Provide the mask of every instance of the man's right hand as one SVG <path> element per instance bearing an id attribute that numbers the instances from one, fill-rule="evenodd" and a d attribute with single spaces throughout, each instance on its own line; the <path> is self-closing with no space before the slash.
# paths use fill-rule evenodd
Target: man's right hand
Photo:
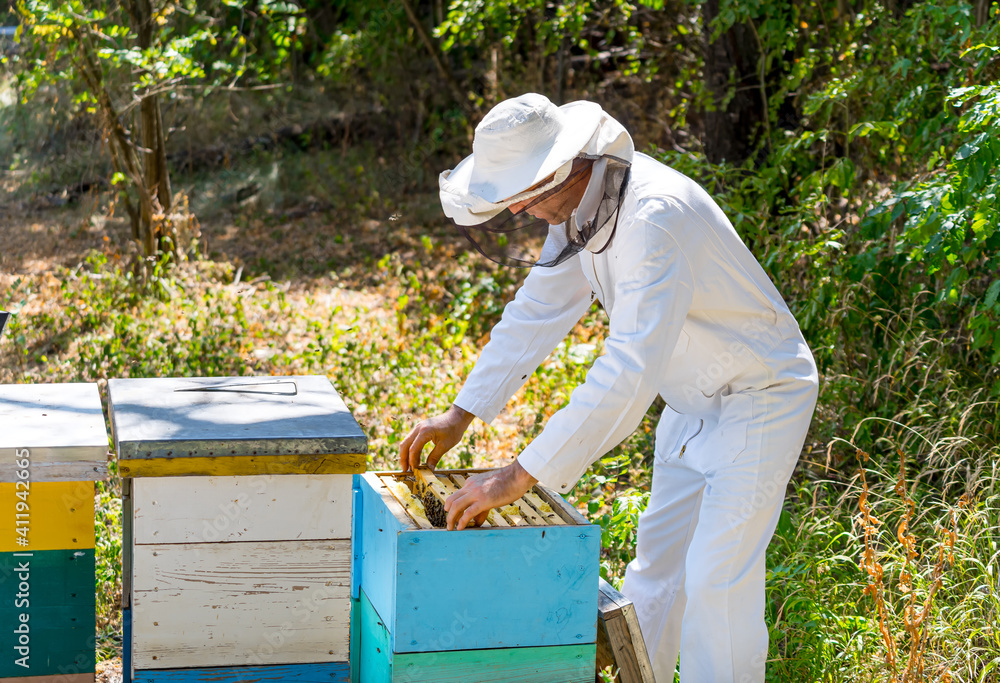
<path id="1" fill-rule="evenodd" d="M 453 404 L 444 414 L 421 421 L 411 431 L 400 446 L 400 466 L 403 471 L 414 469 L 421 465 L 421 452 L 427 443 L 433 442 L 434 448 L 427 457 L 427 465 L 433 469 L 444 454 L 461 440 L 467 428 L 476 416 Z"/>

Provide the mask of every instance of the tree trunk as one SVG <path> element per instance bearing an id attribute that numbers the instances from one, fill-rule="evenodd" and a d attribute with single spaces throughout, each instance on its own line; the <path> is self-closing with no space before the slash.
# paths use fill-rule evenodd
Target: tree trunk
<path id="1" fill-rule="evenodd" d="M 165 243 L 164 220 L 172 205 L 172 198 L 166 158 L 165 142 L 160 105 L 157 95 L 145 95 L 140 99 L 139 120 L 142 144 L 141 154 L 143 183 L 146 193 L 139 193 L 141 197 L 148 196 L 148 201 L 140 201 L 140 236 L 146 255 L 151 256 L 158 250 L 169 249 L 174 252 L 180 245 Z M 156 28 L 153 18 L 150 0 L 129 0 L 126 4 L 138 37 L 138 48 L 145 50 L 153 46 Z"/>
<path id="2" fill-rule="evenodd" d="M 990 5 L 990 0 L 976 0 L 974 7 L 974 17 L 977 27 L 985 27 L 988 17 Z"/>
<path id="3" fill-rule="evenodd" d="M 78 56 L 75 61 L 79 72 L 97 99 L 99 109 L 102 113 L 108 127 L 108 145 L 113 166 L 116 172 L 122 173 L 137 190 L 139 197 L 140 209 L 136 209 L 126 193 L 125 204 L 131 220 L 133 238 L 142 244 L 145 252 L 148 246 L 143 239 L 143 215 L 151 215 L 151 211 L 146 208 L 152 204 L 142 176 L 140 162 L 130 138 L 130 134 L 123 124 L 121 116 L 113 104 L 110 94 L 104 82 L 103 74 L 94 57 L 95 49 L 85 28 L 72 27 L 72 31 L 78 46 Z M 147 255 L 152 255 L 153 251 L 146 251 Z"/>
<path id="4" fill-rule="evenodd" d="M 719 0 L 707 0 L 702 6 L 703 25 L 706 37 L 705 51 L 705 81 L 713 102 L 713 110 L 706 112 L 704 146 L 707 158 L 713 163 L 725 162 L 741 164 L 754 152 L 767 119 L 766 96 L 759 69 L 760 55 L 753 27 L 744 24 L 736 25 L 721 33 L 715 41 L 711 40 L 713 22 L 719 11 Z"/>
<path id="5" fill-rule="evenodd" d="M 432 59 L 439 73 L 451 92 L 457 104 L 468 114 L 472 113 L 468 98 L 455 78 L 445 63 L 439 49 L 425 29 L 416 12 L 411 0 L 401 0 L 402 5 L 412 26 Z"/>

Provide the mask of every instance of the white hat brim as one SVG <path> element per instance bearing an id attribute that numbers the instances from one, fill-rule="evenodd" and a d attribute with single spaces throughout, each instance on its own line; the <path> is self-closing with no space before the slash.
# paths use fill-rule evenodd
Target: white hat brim
<path id="1" fill-rule="evenodd" d="M 585 150 L 600 128 L 602 120 L 606 115 L 600 106 L 593 102 L 577 101 L 559 107 L 570 123 L 550 148 L 538 150 L 536 154 L 511 167 L 498 171 L 492 168 L 490 176 L 491 191 L 496 200 L 484 197 L 470 189 L 475 168 L 475 155 L 471 154 L 460 162 L 454 169 L 442 172 L 439 179 L 441 202 L 446 215 L 460 225 L 477 225 L 500 213 L 513 202 L 522 200 L 524 191 L 555 173 Z"/>

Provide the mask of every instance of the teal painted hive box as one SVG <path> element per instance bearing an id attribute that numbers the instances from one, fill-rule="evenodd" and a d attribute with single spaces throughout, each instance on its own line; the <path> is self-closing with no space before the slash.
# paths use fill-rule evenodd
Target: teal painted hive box
<path id="1" fill-rule="evenodd" d="M 351 603 L 351 521 L 354 475 L 366 469 L 367 438 L 328 379 L 320 376 L 287 377 L 110 379 L 109 406 L 123 484 L 123 593 L 124 621 L 123 666 L 125 683 L 244 683 L 248 682 L 345 683 L 350 677 L 349 656 Z"/>
<path id="2" fill-rule="evenodd" d="M 536 485 L 532 504 L 483 528 L 450 531 L 429 527 L 399 493 L 400 473 L 367 473 L 356 478 L 354 521 L 354 563 L 352 595 L 355 599 L 352 650 L 352 679 L 363 683 L 476 681 L 480 683 L 507 683 L 514 681 L 549 683 L 594 681 L 595 672 L 600 529 L 589 523 L 556 493 Z M 437 472 L 439 478 L 453 476 L 448 487 L 459 487 L 465 472 Z M 529 515 L 556 517 L 552 524 L 525 522 Z"/>
<path id="3" fill-rule="evenodd" d="M 96 623 L 94 481 L 107 475 L 108 440 L 100 396 L 96 384 L 72 384 L 0 385 L 0 594 L 0 682 L 35 683 L 92 683 L 95 679 L 95 639 Z"/>

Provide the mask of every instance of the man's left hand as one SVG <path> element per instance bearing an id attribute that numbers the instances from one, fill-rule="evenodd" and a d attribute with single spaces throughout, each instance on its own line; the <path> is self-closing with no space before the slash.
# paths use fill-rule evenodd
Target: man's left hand
<path id="1" fill-rule="evenodd" d="M 444 506 L 447 513 L 447 530 L 464 529 L 474 518 L 480 526 L 491 509 L 513 503 L 537 483 L 536 479 L 526 472 L 516 460 L 512 464 L 492 472 L 476 474 L 469 477 L 461 489 L 447 498 Z"/>

